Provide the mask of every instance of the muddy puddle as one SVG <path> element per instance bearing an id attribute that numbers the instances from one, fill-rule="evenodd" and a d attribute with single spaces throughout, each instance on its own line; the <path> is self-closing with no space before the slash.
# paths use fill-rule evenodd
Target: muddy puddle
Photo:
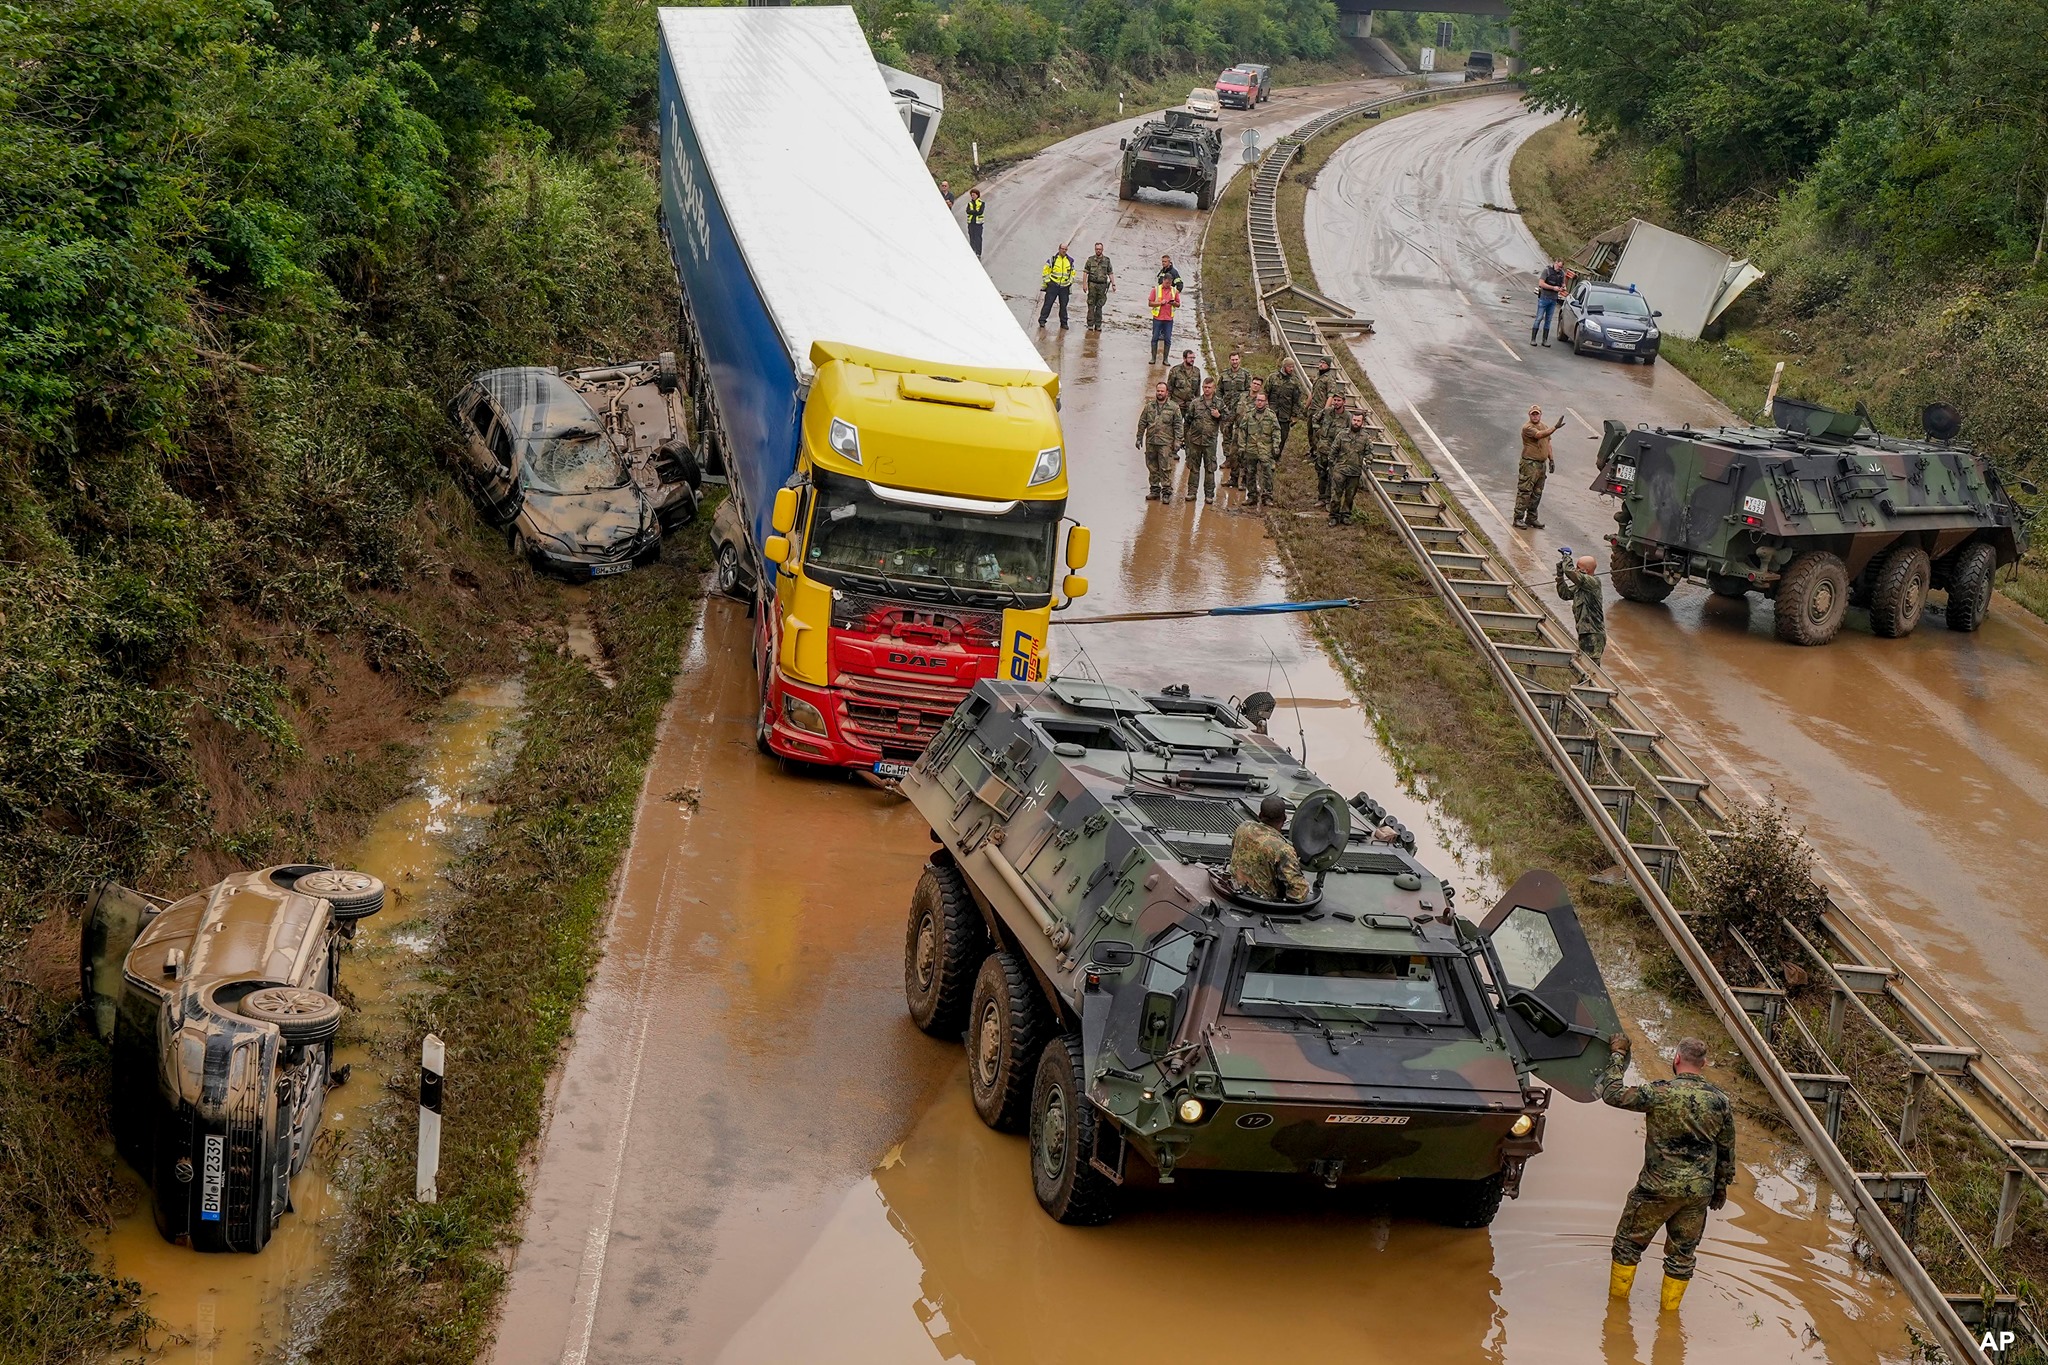
<path id="1" fill-rule="evenodd" d="M 197 1253 L 168 1243 L 157 1233 L 146 1191 L 134 1173 L 135 1207 L 102 1242 L 114 1274 L 140 1281 L 159 1329 L 150 1335 L 151 1360 L 183 1365 L 249 1365 L 300 1358 L 332 1287 L 324 1283 L 344 1214 L 335 1165 L 348 1137 L 364 1129 L 392 1067 L 407 1065 L 406 1057 L 375 1052 L 368 1042 L 398 1015 L 434 945 L 432 926 L 439 898 L 449 893 L 442 875 L 491 810 L 474 795 L 511 753 L 506 738 L 523 699 L 517 680 L 468 685 L 454 695 L 427 738 L 413 790 L 383 812 L 344 862 L 383 878 L 389 890 L 385 911 L 361 922 L 341 970 L 343 990 L 356 1006 L 336 1045 L 335 1068 L 350 1067 L 348 1082 L 330 1091 L 314 1156 L 293 1184 L 293 1205 L 260 1255 Z"/>

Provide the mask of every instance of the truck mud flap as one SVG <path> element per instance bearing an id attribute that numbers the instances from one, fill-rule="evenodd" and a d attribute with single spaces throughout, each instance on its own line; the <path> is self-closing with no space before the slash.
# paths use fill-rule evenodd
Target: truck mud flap
<path id="1" fill-rule="evenodd" d="M 1106 1115 L 1094 1124 L 1094 1144 L 1089 1156 L 1089 1163 L 1092 1168 L 1117 1185 L 1123 1185 L 1128 1144 L 1122 1128 L 1108 1120 Z"/>

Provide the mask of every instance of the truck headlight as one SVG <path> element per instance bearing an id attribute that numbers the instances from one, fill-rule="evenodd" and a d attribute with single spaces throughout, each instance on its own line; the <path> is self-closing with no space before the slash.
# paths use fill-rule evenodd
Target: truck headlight
<path id="1" fill-rule="evenodd" d="M 834 418 L 829 427 L 828 443 L 834 451 L 855 464 L 862 463 L 857 428 L 843 419 Z"/>
<path id="2" fill-rule="evenodd" d="M 824 718 L 819 708 L 804 698 L 791 694 L 785 694 L 783 701 L 783 713 L 786 720 L 796 728 L 820 735 L 828 734 Z"/>
<path id="3" fill-rule="evenodd" d="M 1199 1122 L 1205 1112 L 1203 1104 L 1200 1100 L 1190 1096 L 1182 1099 L 1178 1106 L 1178 1115 L 1182 1123 L 1190 1125 Z"/>
<path id="4" fill-rule="evenodd" d="M 1058 478 L 1063 468 L 1063 448 L 1058 446 L 1039 451 L 1032 473 L 1028 481 L 1028 486 L 1036 486 Z"/>
<path id="5" fill-rule="evenodd" d="M 1517 1117 L 1511 1126 L 1511 1134 L 1516 1137 L 1526 1136 L 1534 1127 L 1533 1117 L 1525 1113 Z"/>

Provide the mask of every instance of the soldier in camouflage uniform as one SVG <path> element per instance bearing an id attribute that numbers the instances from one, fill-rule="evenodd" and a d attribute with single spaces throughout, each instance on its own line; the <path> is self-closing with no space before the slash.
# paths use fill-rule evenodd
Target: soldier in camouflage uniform
<path id="1" fill-rule="evenodd" d="M 1218 440 L 1222 422 L 1220 403 L 1215 394 L 1213 381 L 1204 381 L 1201 393 L 1188 405 L 1183 432 L 1183 444 L 1185 451 L 1185 500 L 1192 502 L 1199 495 L 1213 505 L 1218 461 Z"/>
<path id="2" fill-rule="evenodd" d="M 1234 832 L 1228 874 L 1233 887 L 1241 893 L 1264 900 L 1300 902 L 1306 900 L 1310 890 L 1295 848 L 1285 835 L 1286 803 L 1278 794 L 1265 796 L 1259 808 L 1259 819 L 1243 821 Z"/>
<path id="3" fill-rule="evenodd" d="M 1183 408 L 1184 417 L 1202 391 L 1204 381 L 1202 373 L 1195 360 L 1194 350 L 1185 350 L 1180 364 L 1169 370 L 1167 381 L 1169 396 Z"/>
<path id="4" fill-rule="evenodd" d="M 1267 404 L 1264 394 L 1254 387 L 1252 410 L 1238 422 L 1240 457 L 1246 461 L 1246 505 L 1272 504 L 1274 495 L 1276 460 L 1280 435 L 1279 424 Z"/>
<path id="5" fill-rule="evenodd" d="M 1233 352 L 1229 357 L 1229 368 L 1216 379 L 1216 394 L 1223 412 L 1222 447 L 1229 470 L 1229 487 L 1246 487 L 1240 457 L 1237 430 L 1241 404 L 1247 412 L 1250 405 L 1245 400 L 1251 380 L 1250 373 L 1242 369 L 1240 354 Z"/>
<path id="6" fill-rule="evenodd" d="M 1706 1045 L 1694 1037 L 1680 1041 L 1673 1064 L 1674 1078 L 1628 1087 L 1623 1082 L 1631 1045 L 1623 1033 L 1610 1038 L 1611 1057 L 1597 1089 L 1606 1104 L 1646 1114 L 1645 1161 L 1619 1221 L 1613 1241 L 1610 1295 L 1626 1299 L 1644 1251 L 1660 1227 L 1667 1231 L 1661 1309 L 1676 1310 L 1695 1271 L 1697 1248 L 1704 1234 L 1709 1210 L 1722 1208 L 1734 1176 L 1735 1124 L 1728 1096 L 1703 1076 Z"/>
<path id="7" fill-rule="evenodd" d="M 1184 424 L 1180 407 L 1169 398 L 1166 382 L 1156 384 L 1155 396 L 1140 412 L 1136 443 L 1145 453 L 1149 485 L 1147 500 L 1171 501 L 1174 453 L 1181 444 Z"/>
<path id="8" fill-rule="evenodd" d="M 1333 391 L 1337 389 L 1338 381 L 1329 359 L 1326 357 L 1319 361 L 1317 375 L 1310 389 L 1306 408 L 1308 449 L 1312 459 L 1318 455 L 1320 436 L 1319 425 Z"/>
<path id="9" fill-rule="evenodd" d="M 1541 422 L 1541 408 L 1532 404 L 1528 414 L 1528 420 L 1521 430 L 1521 452 L 1513 524 L 1538 530 L 1544 526 L 1537 515 L 1548 473 L 1555 471 L 1552 436 L 1566 423 L 1563 416 L 1547 427 Z"/>
<path id="10" fill-rule="evenodd" d="M 1350 524 L 1353 519 L 1353 504 L 1359 485 L 1365 476 L 1371 449 L 1371 435 L 1365 430 L 1363 410 L 1350 412 L 1348 424 L 1332 439 L 1329 449 L 1329 465 L 1331 482 L 1330 513 L 1331 525 Z"/>
<path id="11" fill-rule="evenodd" d="M 1579 555 L 1574 562 L 1561 557 L 1556 566 L 1556 592 L 1561 599 L 1572 602 L 1579 649 L 1597 664 L 1601 662 L 1606 642 L 1602 583 L 1595 572 L 1597 561 L 1592 555 Z"/>
<path id="12" fill-rule="evenodd" d="M 1276 457 L 1283 455 L 1291 428 L 1297 419 L 1305 415 L 1308 392 L 1297 373 L 1293 359 L 1289 357 L 1283 359 L 1279 367 L 1265 382 L 1268 404 L 1280 425 L 1281 437 Z"/>
<path id="13" fill-rule="evenodd" d="M 1083 265 L 1087 308 L 1087 330 L 1099 332 L 1102 328 L 1103 312 L 1108 293 L 1114 289 L 1114 266 L 1104 252 L 1104 243 L 1097 242 L 1093 254 Z"/>
<path id="14" fill-rule="evenodd" d="M 1310 423 L 1311 458 L 1317 474 L 1317 501 L 1325 505 L 1331 500 L 1331 445 L 1347 425 L 1347 401 L 1341 393 L 1330 391 L 1323 406 L 1315 410 Z"/>

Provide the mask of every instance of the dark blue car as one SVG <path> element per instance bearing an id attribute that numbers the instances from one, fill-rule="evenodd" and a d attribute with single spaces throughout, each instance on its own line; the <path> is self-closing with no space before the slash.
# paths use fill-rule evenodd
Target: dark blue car
<path id="1" fill-rule="evenodd" d="M 1610 355 L 1655 364 L 1662 336 L 1655 320 L 1662 314 L 1652 309 L 1644 296 L 1633 289 L 1597 281 L 1581 282 L 1564 301 L 1559 320 L 1559 339 L 1571 343 L 1575 354 Z"/>

